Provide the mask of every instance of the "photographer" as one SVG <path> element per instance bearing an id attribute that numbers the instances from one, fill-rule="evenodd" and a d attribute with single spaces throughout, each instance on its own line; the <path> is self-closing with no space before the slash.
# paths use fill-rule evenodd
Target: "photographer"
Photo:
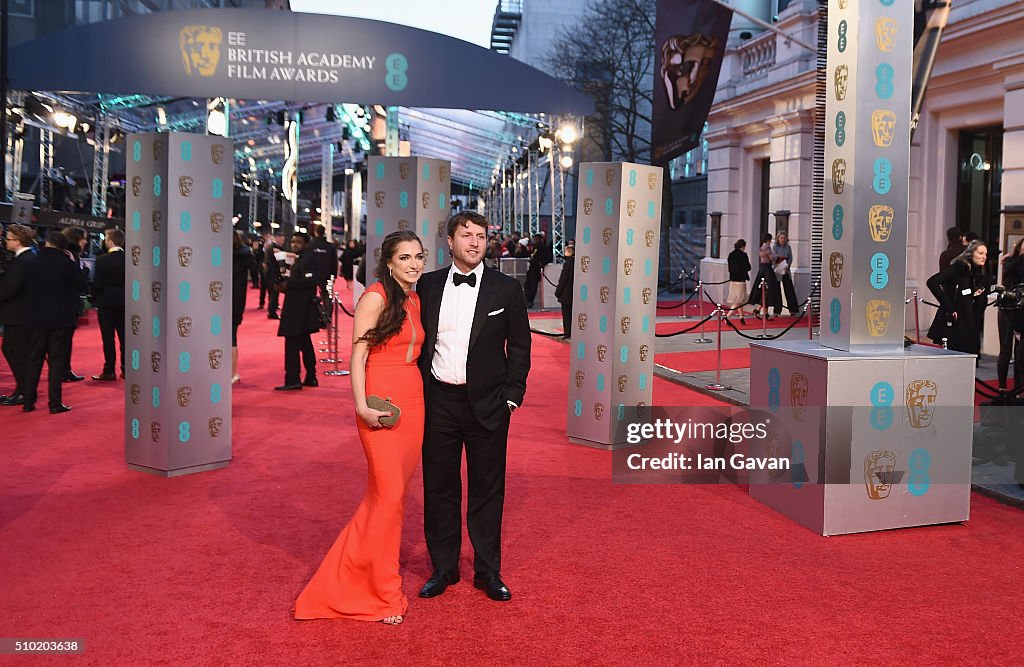
<path id="1" fill-rule="evenodd" d="M 1012 357 L 1014 368 L 1014 389 L 1021 389 L 1024 385 L 1024 353 L 1022 353 L 1022 332 L 1024 332 L 1024 313 L 1017 295 L 1024 283 L 1024 256 L 1022 252 L 1023 238 L 1014 245 L 1012 253 L 1002 258 L 1004 295 L 1000 298 L 998 313 L 998 326 L 1000 350 L 997 362 L 998 383 L 1000 391 L 1006 391 L 1009 366 Z"/>

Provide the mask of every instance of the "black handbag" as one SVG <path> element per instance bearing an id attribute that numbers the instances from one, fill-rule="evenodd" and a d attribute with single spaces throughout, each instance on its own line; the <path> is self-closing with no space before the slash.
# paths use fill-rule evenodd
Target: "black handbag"
<path id="1" fill-rule="evenodd" d="M 330 316 L 319 297 L 314 297 L 312 300 L 315 305 L 317 314 L 321 329 L 329 328 L 331 321 Z"/>

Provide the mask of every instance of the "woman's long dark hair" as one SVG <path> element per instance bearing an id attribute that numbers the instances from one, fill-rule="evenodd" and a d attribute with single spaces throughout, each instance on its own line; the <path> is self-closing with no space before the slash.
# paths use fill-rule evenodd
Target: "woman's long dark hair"
<path id="1" fill-rule="evenodd" d="M 964 264 L 973 271 L 980 271 L 984 268 L 976 266 L 973 261 L 973 255 L 976 249 L 981 246 L 988 248 L 988 244 L 986 242 L 979 240 L 973 240 L 965 248 L 962 253 L 953 259 L 952 262 Z"/>
<path id="2" fill-rule="evenodd" d="M 365 341 L 371 349 L 383 344 L 400 331 L 406 317 L 404 306 L 408 296 L 391 274 L 388 263 L 394 255 L 400 243 L 412 241 L 419 243 L 422 251 L 422 242 L 414 232 L 409 230 L 400 230 L 387 235 L 382 243 L 380 257 L 377 264 L 375 274 L 385 290 L 386 300 L 384 309 L 381 313 L 376 326 L 367 331 L 359 340 Z"/>

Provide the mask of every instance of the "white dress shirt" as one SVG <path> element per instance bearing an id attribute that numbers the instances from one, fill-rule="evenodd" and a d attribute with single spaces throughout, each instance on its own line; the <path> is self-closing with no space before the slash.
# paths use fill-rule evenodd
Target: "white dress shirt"
<path id="1" fill-rule="evenodd" d="M 466 366 L 472 325 L 483 274 L 483 262 L 470 273 L 476 275 L 475 287 L 465 283 L 458 286 L 454 285 L 452 276 L 456 273 L 463 275 L 453 264 L 450 269 L 444 285 L 440 308 L 434 355 L 432 359 L 431 371 L 434 378 L 447 384 L 460 385 L 466 384 Z"/>

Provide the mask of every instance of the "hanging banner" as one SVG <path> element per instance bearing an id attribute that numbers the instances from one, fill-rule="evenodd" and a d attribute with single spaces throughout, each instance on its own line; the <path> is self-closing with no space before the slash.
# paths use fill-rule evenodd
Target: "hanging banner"
<path id="1" fill-rule="evenodd" d="M 655 63 L 652 120 L 652 160 L 656 163 L 663 163 L 697 146 L 713 101 L 724 56 L 732 11 L 710 0 L 697 0 L 683 3 L 676 0 L 659 0 L 657 6 Z"/>
<path id="2" fill-rule="evenodd" d="M 925 94 L 937 53 L 942 33 L 948 22 L 952 0 L 915 0 L 915 21 L 913 63 L 913 78 L 911 108 L 911 138 L 918 124 Z"/>

